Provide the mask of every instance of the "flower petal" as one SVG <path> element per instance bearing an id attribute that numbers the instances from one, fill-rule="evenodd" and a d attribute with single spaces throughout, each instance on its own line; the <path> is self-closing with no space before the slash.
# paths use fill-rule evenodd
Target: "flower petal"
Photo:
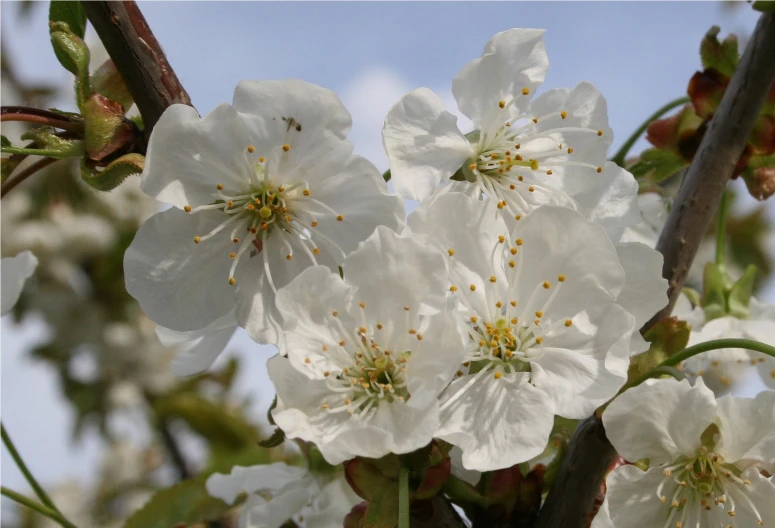
<path id="1" fill-rule="evenodd" d="M 234 308 L 235 290 L 227 283 L 231 261 L 228 256 L 234 246 L 227 236 L 216 236 L 199 244 L 194 244 L 194 236 L 205 235 L 228 218 L 219 211 L 207 210 L 191 214 L 173 208 L 153 216 L 143 223 L 125 253 L 124 270 L 127 291 L 138 300 L 144 312 L 157 324 L 178 331 L 186 331 L 202 329 Z"/>
<path id="2" fill-rule="evenodd" d="M 223 184 L 225 194 L 243 191 L 252 169 L 248 160 L 247 149 L 249 144 L 248 131 L 238 113 L 230 105 L 223 103 L 201 119 L 195 109 L 187 105 L 175 104 L 167 108 L 155 126 L 149 141 L 141 183 L 142 190 L 148 195 L 182 209 L 187 205 L 194 206 L 212 203 L 217 184 Z"/>
<path id="3" fill-rule="evenodd" d="M 214 321 L 209 325 L 201 329 L 185 332 L 179 332 L 157 325 L 156 332 L 157 336 L 164 346 L 177 348 L 177 352 L 170 365 L 173 375 L 181 377 L 190 376 L 207 370 L 224 349 L 238 328 L 233 310 L 230 312 Z"/>
<path id="4" fill-rule="evenodd" d="M 307 469 L 288 465 L 283 462 L 276 462 L 271 464 L 256 465 L 248 467 L 234 466 L 229 474 L 215 473 L 206 480 L 206 487 L 209 494 L 226 502 L 231 505 L 241 493 L 251 494 L 262 490 L 279 490 L 289 484 L 297 482 L 307 474 Z"/>
<path id="5" fill-rule="evenodd" d="M 617 298 L 617 303 L 635 317 L 637 328 L 641 327 L 655 314 L 667 304 L 667 280 L 662 277 L 663 256 L 658 252 L 644 244 L 633 242 L 616 244 L 619 261 L 625 272 L 625 282 L 624 287 Z"/>
<path id="6" fill-rule="evenodd" d="M 595 175 L 594 182 L 586 189 L 573 195 L 579 210 L 584 216 L 604 228 L 613 242 L 619 241 L 626 228 L 637 225 L 641 220 L 640 211 L 638 207 L 638 185 L 635 179 L 630 173 L 611 162 L 605 162 L 603 173 Z M 653 243 L 648 247 L 654 247 Z"/>
<path id="7" fill-rule="evenodd" d="M 726 461 L 742 469 L 753 466 L 771 473 L 775 472 L 775 391 L 769 390 L 760 393 L 754 398 L 741 398 L 726 396 L 718 399 L 718 415 L 720 435 L 717 451 L 725 456 Z"/>
<path id="8" fill-rule="evenodd" d="M 653 465 L 672 462 L 680 455 L 693 456 L 700 445 L 700 437 L 703 431 L 715 421 L 717 405 L 713 394 L 699 378 L 694 387 L 686 380 L 679 382 L 672 379 L 655 380 L 651 379 L 622 393 L 608 406 L 603 415 L 603 421 L 607 436 L 620 454 L 626 459 L 633 462 L 648 457 Z"/>
<path id="9" fill-rule="evenodd" d="M 2 259 L 2 266 L 0 290 L 2 291 L 2 297 L 0 305 L 0 316 L 9 313 L 20 297 L 24 285 L 27 279 L 32 276 L 38 264 L 38 259 L 28 250 L 22 252 L 15 256 Z"/>
<path id="10" fill-rule="evenodd" d="M 469 63 L 457 74 L 452 84 L 452 91 L 461 112 L 477 125 L 492 108 L 496 108 L 499 101 L 511 99 L 513 95 L 521 98 L 516 105 L 517 110 L 524 109 L 535 90 L 543 81 L 548 67 L 548 60 L 543 39 L 544 30 L 536 29 L 512 29 L 495 34 L 485 47 L 482 57 Z M 529 91 L 529 96 L 522 96 L 521 92 L 526 87 Z"/>
<path id="11" fill-rule="evenodd" d="M 665 478 L 661 468 L 657 467 L 652 468 L 645 472 L 633 465 L 624 465 L 617 468 L 609 474 L 606 480 L 607 487 L 606 500 L 612 524 L 607 525 L 619 528 L 636 528 L 674 526 L 674 524 L 665 522 L 669 511 L 669 504 L 662 504 L 656 492 L 660 484 Z M 678 484 L 672 480 L 668 480 L 662 490 L 662 495 L 671 498 Z M 592 524 L 596 527 L 601 525 Z"/>
<path id="12" fill-rule="evenodd" d="M 457 117 L 445 110 L 443 102 L 436 94 L 425 88 L 420 88 L 406 95 L 389 110 L 383 129 L 383 145 L 390 161 L 391 178 L 397 191 L 402 197 L 420 201 L 429 197 L 440 185 L 457 171 L 467 159 L 474 155 L 474 150 L 469 142 L 457 127 Z"/>
<path id="13" fill-rule="evenodd" d="M 506 374 L 497 380 L 491 371 L 477 379 L 472 374 L 454 380 L 441 399 L 442 410 L 440 420 L 441 425 L 435 436 L 462 448 L 462 464 L 468 470 L 489 471 L 510 467 L 535 457 L 545 449 L 554 422 L 554 411 L 553 404 L 543 391 L 537 389 L 530 384 L 526 374 Z"/>

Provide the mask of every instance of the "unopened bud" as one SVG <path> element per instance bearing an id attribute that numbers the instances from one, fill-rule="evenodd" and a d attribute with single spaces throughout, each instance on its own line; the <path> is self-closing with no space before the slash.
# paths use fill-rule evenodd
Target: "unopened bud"
<path id="1" fill-rule="evenodd" d="M 99 161 L 115 152 L 130 140 L 133 136 L 133 126 L 123 120 L 124 108 L 120 103 L 109 100 L 101 94 L 94 94 L 89 97 L 84 106 L 85 138 L 87 153 L 92 160 Z"/>
<path id="2" fill-rule="evenodd" d="M 115 66 L 112 60 L 108 59 L 105 63 L 100 66 L 91 76 L 91 86 L 93 91 L 102 95 L 108 99 L 122 105 L 124 112 L 128 111 L 133 103 L 133 99 L 126 86 L 125 82 Z"/>
<path id="3" fill-rule="evenodd" d="M 769 166 L 765 166 L 750 170 L 744 171 L 743 178 L 751 195 L 758 200 L 765 200 L 775 193 L 775 167 Z"/>

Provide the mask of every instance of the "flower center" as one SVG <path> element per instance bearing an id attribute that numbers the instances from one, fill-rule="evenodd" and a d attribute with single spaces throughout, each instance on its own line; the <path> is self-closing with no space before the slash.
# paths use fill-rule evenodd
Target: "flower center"
<path id="1" fill-rule="evenodd" d="M 725 462 L 723 456 L 702 446 L 695 457 L 681 457 L 672 465 L 663 469 L 664 478 L 655 492 L 661 503 L 667 507 L 667 517 L 664 527 L 688 528 L 687 519 L 700 519 L 700 510 L 717 513 L 720 525 L 735 528 L 736 506 L 742 502 L 752 510 L 757 518 L 759 527 L 764 525 L 757 509 L 749 497 L 751 481 L 741 478 L 739 469 Z M 671 497 L 664 494 L 664 489 L 671 482 L 677 485 Z"/>
<path id="2" fill-rule="evenodd" d="M 228 254 L 233 261 L 229 274 L 228 282 L 232 285 L 237 284 L 234 275 L 241 258 L 251 248 L 250 257 L 262 254 L 264 267 L 271 288 L 276 292 L 267 253 L 263 248 L 270 237 L 276 237 L 280 247 L 284 247 L 286 260 L 292 260 L 296 250 L 300 249 L 313 265 L 317 265 L 316 255 L 321 254 L 317 241 L 321 241 L 344 257 L 344 252 L 336 243 L 316 229 L 323 217 L 343 221 L 344 217 L 322 202 L 313 198 L 308 182 L 302 181 L 287 186 L 275 185 L 266 169 L 264 157 L 260 157 L 242 192 L 224 194 L 224 185 L 219 183 L 212 195 L 213 203 L 196 207 L 185 206 L 184 211 L 191 213 L 207 210 L 218 210 L 225 214 L 223 221 L 208 233 L 194 237 L 194 243 L 200 244 L 231 228 L 229 237 L 237 247 Z M 283 149 L 286 153 L 291 146 L 285 145 Z M 308 206 L 312 206 L 317 212 L 313 214 Z M 251 146 L 247 150 L 251 153 L 256 150 Z"/>
<path id="3" fill-rule="evenodd" d="M 564 110 L 537 117 L 521 116 L 511 119 L 512 107 L 517 98 L 499 102 L 482 121 L 482 128 L 478 135 L 472 134 L 477 154 L 466 162 L 462 169 L 467 180 L 478 185 L 482 193 L 491 196 L 498 201 L 499 208 L 508 210 L 512 215 L 519 216 L 532 210 L 530 193 L 541 193 L 554 200 L 557 192 L 549 178 L 543 179 L 536 177 L 540 172 L 549 177 L 557 167 L 580 167 L 601 173 L 604 168 L 586 162 L 572 160 L 573 146 L 556 142 L 556 134 L 573 133 L 588 134 L 602 138 L 604 130 L 561 125 L 568 117 L 568 112 Z M 529 90 L 524 88 L 521 95 L 529 95 Z"/>
<path id="4" fill-rule="evenodd" d="M 411 327 L 407 334 L 396 342 L 394 347 L 388 347 L 384 342 L 390 338 L 380 335 L 385 329 L 383 323 L 368 324 L 364 315 L 365 303 L 359 303 L 361 307 L 361 325 L 348 331 L 336 310 L 326 319 L 340 341 L 322 345 L 322 351 L 342 369 L 339 373 L 324 372 L 327 386 L 332 394 L 325 398 L 321 406 L 328 413 L 337 413 L 345 411 L 358 419 L 368 420 L 376 413 L 379 405 L 383 402 L 391 403 L 407 401 L 411 396 L 408 390 L 407 365 L 411 352 L 407 337 L 422 340 L 422 335 Z M 311 364 L 311 358 L 306 358 L 304 363 Z M 408 307 L 404 307 L 408 317 Z"/>

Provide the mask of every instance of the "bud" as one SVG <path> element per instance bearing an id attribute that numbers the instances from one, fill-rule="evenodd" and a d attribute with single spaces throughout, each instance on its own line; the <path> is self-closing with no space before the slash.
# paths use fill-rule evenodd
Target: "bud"
<path id="1" fill-rule="evenodd" d="M 366 515 L 369 503 L 364 501 L 352 507 L 351 511 L 345 516 L 344 521 L 343 528 L 363 528 Z"/>
<path id="2" fill-rule="evenodd" d="M 753 169 L 748 169 L 743 174 L 743 178 L 751 195 L 758 200 L 765 200 L 775 193 L 775 166 L 766 166 Z"/>
<path id="3" fill-rule="evenodd" d="M 80 78 L 84 75 L 88 76 L 88 71 L 90 56 L 89 49 L 81 38 L 71 31 L 68 24 L 64 22 L 50 22 L 50 34 L 53 47 L 58 60 L 68 71 Z"/>
<path id="4" fill-rule="evenodd" d="M 123 107 L 124 113 L 129 110 L 133 103 L 133 99 L 126 86 L 122 77 L 115 66 L 112 60 L 108 59 L 105 63 L 100 66 L 91 76 L 91 86 L 93 91 L 102 95 L 112 101 L 119 103 Z"/>
<path id="5" fill-rule="evenodd" d="M 99 161 L 115 152 L 133 138 L 133 126 L 123 120 L 124 110 L 121 104 L 110 100 L 100 94 L 93 94 L 88 99 L 83 108 L 84 113 L 86 150 L 88 155 L 92 160 Z"/>
<path id="6" fill-rule="evenodd" d="M 747 319 L 749 315 L 749 310 L 750 300 L 752 296 L 757 272 L 756 266 L 750 264 L 738 281 L 733 285 L 729 292 L 727 302 L 729 314 L 736 318 Z"/>

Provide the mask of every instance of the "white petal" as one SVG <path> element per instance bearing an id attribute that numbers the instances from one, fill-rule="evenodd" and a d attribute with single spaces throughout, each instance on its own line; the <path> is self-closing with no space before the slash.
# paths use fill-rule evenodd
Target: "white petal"
<path id="1" fill-rule="evenodd" d="M 716 451 L 724 456 L 727 461 L 742 469 L 752 465 L 771 473 L 775 472 L 775 391 L 769 390 L 759 393 L 755 399 L 726 396 L 718 399 L 718 411 L 720 438 Z"/>
<path id="2" fill-rule="evenodd" d="M 352 507 L 361 502 L 361 498 L 355 494 L 344 478 L 337 478 L 324 486 L 322 490 L 315 499 L 316 508 L 311 512 L 305 516 L 306 520 L 306 526 L 313 528 L 341 528 L 342 526 L 344 517 L 351 511 Z"/>
<path id="3" fill-rule="evenodd" d="M 24 251 L 13 257 L 3 258 L 1 264 L 2 269 L 1 273 L 2 281 L 0 288 L 2 292 L 2 296 L 0 310 L 0 316 L 9 313 L 20 297 L 23 287 L 27 279 L 32 276 L 37 266 L 38 262 L 37 258 L 29 251 Z"/>
<path id="4" fill-rule="evenodd" d="M 607 497 L 603 502 L 600 508 L 595 516 L 592 521 L 591 528 L 614 528 L 609 509 L 609 503 Z"/>
<path id="5" fill-rule="evenodd" d="M 451 474 L 456 477 L 473 486 L 477 485 L 481 479 L 482 473 L 474 470 L 469 470 L 464 467 L 462 462 L 463 452 L 459 446 L 453 446 L 449 453 L 451 465 Z"/>
<path id="6" fill-rule="evenodd" d="M 625 271 L 625 282 L 624 287 L 617 298 L 617 303 L 624 308 L 635 317 L 638 328 L 642 326 L 655 314 L 667 304 L 667 280 L 662 277 L 663 256 L 658 252 L 641 243 L 631 242 L 617 244 L 616 248 L 620 263 Z"/>
<path id="7" fill-rule="evenodd" d="M 463 453 L 462 462 L 466 470 L 489 471 L 510 467 L 539 455 L 546 447 L 553 424 L 554 416 L 553 404 L 545 393 L 531 385 L 526 374 L 506 374 L 497 380 L 491 371 L 474 381 L 474 375 L 469 375 L 456 379 L 442 397 L 441 426 L 435 435 L 461 448 Z"/>
<path id="8" fill-rule="evenodd" d="M 669 201 L 663 198 L 659 193 L 647 192 L 642 194 L 638 195 L 638 206 L 640 210 L 642 221 L 634 226 L 626 228 L 622 236 L 621 241 L 636 241 L 641 242 L 654 248 L 669 214 Z"/>
<path id="9" fill-rule="evenodd" d="M 456 116 L 445 110 L 443 101 L 431 91 L 425 88 L 420 88 L 406 95 L 389 110 L 383 129 L 383 145 L 390 161 L 391 177 L 396 190 L 402 197 L 420 201 L 429 197 L 440 185 L 457 171 L 467 159 L 474 155 L 474 149 L 458 128 Z"/>
<path id="10" fill-rule="evenodd" d="M 655 467 L 645 472 L 632 465 L 623 465 L 611 472 L 606 480 L 607 487 L 606 500 L 613 526 L 617 528 L 655 528 L 675 525 L 665 523 L 669 510 L 670 500 L 678 484 L 672 480 L 668 480 L 662 490 L 662 494 L 668 499 L 667 504 L 662 504 L 656 492 L 658 487 L 665 477 L 661 468 Z"/>
<path id="11" fill-rule="evenodd" d="M 301 165 L 313 165 L 315 160 L 327 157 L 327 143 L 345 141 L 352 123 L 351 116 L 335 93 L 325 88 L 295 79 L 265 81 L 241 81 L 236 88 L 233 100 L 234 107 L 242 116 L 249 131 L 249 138 L 259 154 L 287 144 L 291 147 L 291 151 Z"/>
<path id="12" fill-rule="evenodd" d="M 333 347 L 341 338 L 337 330 L 330 322 L 331 312 L 337 310 L 345 328 L 356 327 L 355 323 L 345 310 L 355 289 L 348 285 L 335 273 L 323 266 L 316 266 L 306 270 L 278 292 L 276 303 L 284 322 L 285 338 L 282 344 L 281 353 L 287 355 L 292 365 L 298 370 L 315 379 L 324 379 L 324 372 L 338 372 L 340 368 L 330 355 L 323 353 L 323 347 Z"/>
<path id="13" fill-rule="evenodd" d="M 384 315 L 390 319 L 397 319 L 394 311 L 408 305 L 410 314 L 420 313 L 424 314 L 435 313 L 445 308 L 448 285 L 446 260 L 442 254 L 421 237 L 410 234 L 399 235 L 384 226 L 379 226 L 370 237 L 346 258 L 343 265 L 346 281 L 358 288 L 357 300 L 365 302 L 379 312 L 367 311 L 374 316 Z M 378 279 L 374 274 L 374 270 L 381 270 Z"/>
<path id="14" fill-rule="evenodd" d="M 219 498 L 231 505 L 242 492 L 250 494 L 264 490 L 279 490 L 291 483 L 297 482 L 307 474 L 307 470 L 299 467 L 289 466 L 283 462 L 276 462 L 271 464 L 257 465 L 248 467 L 234 466 L 229 474 L 214 473 L 207 479 L 206 484 L 207 491 L 211 496 Z"/>
<path id="15" fill-rule="evenodd" d="M 765 361 L 757 363 L 760 375 L 764 383 L 769 387 L 775 390 L 775 358 L 767 357 Z"/>
<path id="16" fill-rule="evenodd" d="M 204 236 L 229 217 L 213 209 L 191 214 L 173 208 L 153 216 L 143 223 L 125 253 L 124 270 L 127 291 L 138 300 L 144 312 L 157 324 L 178 331 L 189 331 L 203 328 L 232 309 L 235 301 L 235 289 L 228 284 L 229 270 L 232 261 L 228 257 L 234 246 L 228 236 L 216 236 L 199 244 L 194 244 L 194 236 Z"/>
<path id="17" fill-rule="evenodd" d="M 603 421 L 607 436 L 619 453 L 626 459 L 633 462 L 648 457 L 653 465 L 672 462 L 680 455 L 693 456 L 700 445 L 700 438 L 704 430 L 714 422 L 716 414 L 716 402 L 712 392 L 698 379 L 694 387 L 686 380 L 680 382 L 670 379 L 656 380 L 652 379 L 626 391 L 620 395 L 608 406 L 603 415 Z"/>
<path id="18" fill-rule="evenodd" d="M 242 258 L 235 272 L 237 290 L 236 301 L 236 317 L 238 322 L 248 333 L 251 338 L 259 343 L 279 344 L 283 334 L 281 317 L 276 307 L 275 289 L 279 290 L 287 285 L 298 275 L 314 264 L 306 253 L 301 247 L 302 241 L 297 237 L 275 230 L 264 242 L 261 251 L 253 254 L 248 258 L 247 254 Z M 335 261 L 326 248 L 322 247 L 319 254 L 315 255 L 317 263 L 326 266 L 330 269 L 336 269 Z M 271 275 L 271 282 L 266 273 L 265 258 Z M 287 243 L 291 245 L 292 259 L 287 259 L 289 251 Z"/>
<path id="19" fill-rule="evenodd" d="M 752 483 L 745 486 L 745 494 L 757 511 L 754 511 L 748 501 L 740 497 L 741 493 L 735 494 L 735 509 L 736 513 L 735 520 L 737 526 L 757 528 L 761 526 L 767 527 L 775 524 L 775 483 L 772 478 L 762 476 L 759 469 L 754 466 L 744 471 L 740 478 L 748 480 Z M 762 524 L 758 524 L 761 518 Z"/>
<path id="20" fill-rule="evenodd" d="M 487 44 L 482 57 L 467 64 L 457 75 L 453 81 L 452 91 L 461 112 L 478 125 L 484 116 L 501 101 L 510 99 L 512 95 L 520 97 L 516 106 L 518 110 L 524 108 L 537 87 L 543 82 L 548 66 L 548 60 L 543 39 L 544 30 L 534 29 L 512 29 L 495 35 Z M 530 96 L 521 96 L 522 88 L 529 88 Z"/>
<path id="21" fill-rule="evenodd" d="M 359 243 L 367 239 L 380 224 L 392 230 L 399 231 L 404 227 L 405 212 L 403 200 L 389 191 L 379 171 L 367 160 L 359 156 L 353 156 L 345 163 L 341 163 L 338 172 L 316 186 L 311 186 L 311 198 L 324 204 L 345 218 L 340 221 L 332 214 L 321 214 L 318 218 L 318 225 L 310 234 L 320 246 L 329 246 L 332 255 L 340 255 L 331 246 L 330 240 L 346 253 L 353 251 Z M 314 213 L 316 212 L 302 200 L 300 206 Z"/>
<path id="22" fill-rule="evenodd" d="M 306 504 L 311 499 L 309 490 L 299 486 L 290 485 L 267 502 L 259 501 L 251 502 L 252 497 L 247 501 L 239 520 L 239 528 L 279 528 L 294 515 L 302 511 Z"/>
<path id="23" fill-rule="evenodd" d="M 164 346 L 177 348 L 177 352 L 170 365 L 173 374 L 181 377 L 193 375 L 207 370 L 224 349 L 238 327 L 233 310 L 217 319 L 205 328 L 184 332 L 179 332 L 160 326 L 156 327 L 156 335 Z"/>
<path id="24" fill-rule="evenodd" d="M 635 179 L 631 174 L 614 163 L 607 162 L 602 173 L 595 176 L 593 185 L 583 191 L 573 195 L 579 210 L 586 217 L 604 228 L 612 241 L 617 242 L 622 236 L 626 228 L 637 225 L 641 220 L 637 199 L 638 185 Z M 648 247 L 654 247 L 653 243 Z"/>
<path id="25" fill-rule="evenodd" d="M 202 119 L 191 106 L 179 104 L 172 105 L 166 109 L 154 128 L 149 141 L 141 183 L 141 188 L 146 194 L 182 209 L 187 205 L 195 206 L 212 203 L 217 184 L 223 184 L 225 194 L 244 190 L 251 168 L 247 155 L 249 141 L 247 129 L 237 112 L 230 105 L 223 103 Z"/>
<path id="26" fill-rule="evenodd" d="M 541 355 L 530 361 L 532 372 L 532 383 L 547 394 L 554 406 L 555 413 L 566 418 L 583 418 L 614 396 L 627 380 L 627 361 L 614 361 L 611 357 L 613 347 L 620 342 L 628 343 L 632 332 L 636 330 L 632 316 L 614 304 L 589 309 L 574 316 L 572 325 L 546 334 Z"/>

